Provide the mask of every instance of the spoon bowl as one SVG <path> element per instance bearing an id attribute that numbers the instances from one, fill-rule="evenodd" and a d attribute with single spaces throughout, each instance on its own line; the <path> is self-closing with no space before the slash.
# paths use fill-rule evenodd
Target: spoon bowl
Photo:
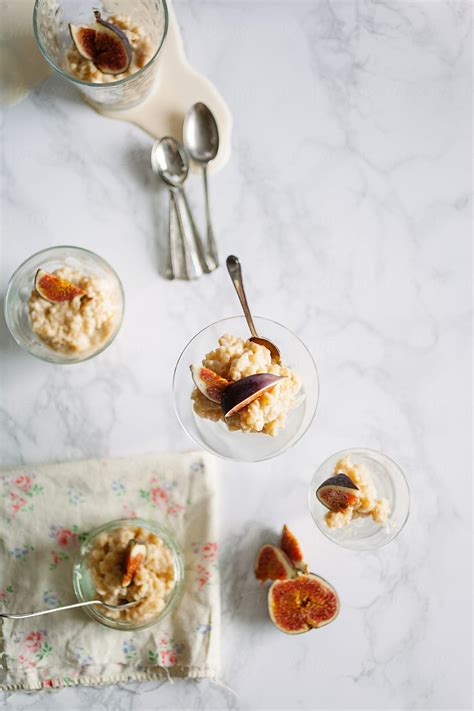
<path id="1" fill-rule="evenodd" d="M 207 163 L 215 159 L 219 148 L 219 137 L 217 124 L 213 115 L 209 108 L 203 102 L 198 102 L 192 106 L 186 115 L 184 123 L 183 132 L 184 143 L 193 160 L 199 163 Z"/>
<path id="2" fill-rule="evenodd" d="M 153 171 L 158 176 L 167 184 L 172 187 L 179 187 L 183 185 L 189 173 L 189 163 L 187 155 L 183 146 L 173 138 L 166 137 L 154 143 L 151 155 L 151 163 Z"/>

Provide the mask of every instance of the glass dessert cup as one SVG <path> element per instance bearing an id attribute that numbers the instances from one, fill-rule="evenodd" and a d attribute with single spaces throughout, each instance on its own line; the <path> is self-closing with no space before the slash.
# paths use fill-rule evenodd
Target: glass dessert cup
<path id="1" fill-rule="evenodd" d="M 193 337 L 181 354 L 176 365 L 173 380 L 174 403 L 177 416 L 184 430 L 199 446 L 222 458 L 244 462 L 254 462 L 263 461 L 279 455 L 298 442 L 308 429 L 315 415 L 319 393 L 319 383 L 316 365 L 309 351 L 300 339 L 285 327 L 274 321 L 258 317 L 254 318 L 257 332 L 277 345 L 282 355 L 282 362 L 301 376 L 302 388 L 297 398 L 300 404 L 289 412 L 286 424 L 275 437 L 259 432 L 229 431 L 223 421 L 211 421 L 198 416 L 194 411 L 191 396 L 194 386 L 190 370 L 190 365 L 199 365 L 206 354 L 216 348 L 219 338 L 225 333 L 246 339 L 250 336 L 244 316 L 220 320 L 206 327 Z"/>
<path id="2" fill-rule="evenodd" d="M 309 490 L 308 498 L 311 515 L 319 529 L 328 539 L 345 548 L 360 551 L 374 550 L 391 542 L 402 530 L 408 518 L 409 512 L 409 490 L 407 481 L 402 471 L 396 463 L 384 454 L 373 450 L 362 448 L 354 448 L 335 453 L 319 466 L 313 477 Z M 355 464 L 364 465 L 369 472 L 377 492 L 377 498 L 386 498 L 391 512 L 386 523 L 376 523 L 370 515 L 353 518 L 346 526 L 339 528 L 329 528 L 324 519 L 329 510 L 316 498 L 316 491 L 323 482 L 334 475 L 337 462 L 347 456 Z"/>
<path id="3" fill-rule="evenodd" d="M 60 364 L 65 364 L 81 362 L 97 355 L 107 348 L 115 338 L 120 329 L 123 317 L 124 305 L 124 295 L 122 285 L 116 273 L 106 261 L 94 253 L 82 248 L 67 246 L 58 246 L 41 251 L 33 255 L 19 266 L 10 279 L 5 298 L 5 319 L 12 336 L 21 348 L 33 355 L 45 361 Z M 95 349 L 68 353 L 55 350 L 37 336 L 32 327 L 29 312 L 29 298 L 34 289 L 35 275 L 39 268 L 49 272 L 65 266 L 72 268 L 87 276 L 97 277 L 107 281 L 113 296 L 116 311 L 112 328 L 106 338 L 97 345 Z"/>
<path id="4" fill-rule="evenodd" d="M 150 93 L 156 76 L 157 64 L 168 30 L 168 12 L 166 0 L 106 0 L 102 3 L 95 0 L 36 0 L 33 15 L 33 25 L 35 37 L 39 48 L 46 60 L 58 74 L 76 86 L 87 101 L 97 108 L 112 110 L 122 110 L 137 105 Z M 121 15 L 130 16 L 134 23 L 142 28 L 148 36 L 153 48 L 151 56 L 144 66 L 129 76 L 105 83 L 96 83 L 78 78 L 69 71 L 67 63 L 67 53 L 72 43 L 68 24 L 83 25 L 92 25 L 94 21 L 93 9 L 100 9 L 104 20 L 113 15 Z"/>
<path id="5" fill-rule="evenodd" d="M 128 526 L 139 526 L 146 530 L 156 534 L 166 545 L 171 555 L 174 568 L 174 586 L 167 598 L 163 609 L 153 617 L 140 622 L 135 622 L 127 620 L 114 619 L 105 615 L 105 609 L 95 605 L 84 607 L 84 612 L 94 620 L 108 627 L 119 630 L 134 630 L 147 628 L 156 625 L 171 613 L 181 596 L 184 577 L 184 565 L 182 553 L 178 545 L 169 531 L 158 523 L 140 518 L 129 518 L 112 521 L 91 531 L 81 546 L 79 554 L 73 566 L 73 587 L 78 603 L 98 598 L 88 563 L 88 554 L 99 536 L 103 533 L 110 533 L 117 529 Z"/>

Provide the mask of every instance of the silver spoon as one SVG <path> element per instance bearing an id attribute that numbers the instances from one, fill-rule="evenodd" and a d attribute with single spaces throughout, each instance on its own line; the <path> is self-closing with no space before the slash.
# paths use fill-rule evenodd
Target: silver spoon
<path id="1" fill-rule="evenodd" d="M 130 608 L 136 605 L 146 598 L 141 598 L 141 599 L 118 605 L 114 605 L 97 600 L 87 601 L 45 610 L 22 613 L 8 613 L 0 612 L 0 618 L 15 619 L 21 619 L 39 616 L 76 608 L 94 605 L 100 605 L 108 609 L 118 611 Z"/>
<path id="2" fill-rule="evenodd" d="M 188 158 L 183 146 L 177 141 L 170 137 L 166 137 L 153 144 L 151 157 L 152 167 L 155 173 L 159 175 L 169 189 L 176 211 L 184 255 L 186 278 L 191 279 L 198 278 L 202 273 L 211 271 L 207 264 L 199 236 L 196 230 L 182 186 L 187 177 L 189 170 Z M 184 213 L 186 212 L 191 228 L 190 232 L 185 223 Z"/>
<path id="3" fill-rule="evenodd" d="M 272 358 L 276 363 L 280 363 L 281 359 L 280 351 L 276 345 L 269 340 L 258 336 L 251 314 L 248 304 L 244 288 L 240 263 L 238 258 L 233 255 L 229 255 L 226 261 L 228 271 L 240 301 L 250 331 L 252 335 L 250 341 L 264 346 L 270 351 Z"/>
<path id="4" fill-rule="evenodd" d="M 209 162 L 215 159 L 219 146 L 219 137 L 217 124 L 211 111 L 204 103 L 198 102 L 189 109 L 185 118 L 183 130 L 184 143 L 193 160 L 202 166 L 204 185 L 207 228 L 207 251 L 217 267 L 219 264 L 217 248 L 211 222 L 208 189 L 207 167 Z"/>

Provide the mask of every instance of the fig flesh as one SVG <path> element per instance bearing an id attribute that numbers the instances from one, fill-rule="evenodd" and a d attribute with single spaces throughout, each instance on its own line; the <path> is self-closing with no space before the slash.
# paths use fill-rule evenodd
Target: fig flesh
<path id="1" fill-rule="evenodd" d="M 316 491 L 316 496 L 321 503 L 330 510 L 336 512 L 344 511 L 349 506 L 353 506 L 358 502 L 360 495 L 360 490 L 350 477 L 342 473 L 340 473 L 322 482 Z"/>
<path id="2" fill-rule="evenodd" d="M 80 55 L 84 58 L 93 61 L 94 58 L 96 30 L 91 27 L 83 25 L 74 25 L 70 23 L 69 26 L 69 30 L 74 44 Z"/>
<path id="3" fill-rule="evenodd" d="M 86 291 L 71 282 L 56 275 L 47 272 L 41 269 L 38 269 L 35 276 L 35 289 L 42 298 L 52 303 L 58 303 L 71 300 L 78 296 L 82 296 L 86 295 Z"/>
<path id="4" fill-rule="evenodd" d="M 339 611 L 339 602 L 337 594 L 333 587 L 320 577 L 311 573 L 309 574 L 300 574 L 295 579 L 276 580 L 270 588 L 268 595 L 268 608 L 271 619 L 277 628 L 288 634 L 300 634 L 327 625 L 335 619 Z"/>
<path id="5" fill-rule="evenodd" d="M 228 417 L 236 413 L 259 397 L 266 391 L 273 387 L 286 377 L 267 373 L 258 373 L 243 378 L 230 384 L 223 392 L 221 404 L 224 417 Z"/>
<path id="6" fill-rule="evenodd" d="M 140 543 L 133 539 L 129 541 L 125 553 L 123 567 L 123 575 L 121 583 L 122 587 L 128 587 L 131 583 L 135 575 L 145 560 L 147 552 L 146 545 Z"/>
<path id="7" fill-rule="evenodd" d="M 296 570 L 284 552 L 278 548 L 269 544 L 265 544 L 260 550 L 257 557 L 255 567 L 255 575 L 258 580 L 263 583 L 269 580 L 273 581 L 294 578 L 296 575 Z"/>
<path id="8" fill-rule="evenodd" d="M 222 396 L 225 389 L 230 383 L 213 371 L 207 368 L 195 366 L 191 366 L 192 377 L 195 385 L 204 396 L 211 401 L 220 404 L 222 400 Z"/>
<path id="9" fill-rule="evenodd" d="M 308 569 L 308 567 L 304 560 L 300 545 L 298 541 L 285 523 L 282 532 L 280 542 L 280 546 L 283 551 L 290 560 L 297 570 L 306 573 Z"/>
<path id="10" fill-rule="evenodd" d="M 104 74 L 118 75 L 127 71 L 130 65 L 132 57 L 132 48 L 126 35 L 120 28 L 109 22 L 102 19 L 99 11 L 95 9 L 94 13 L 96 22 L 93 27 L 69 24 L 70 33 L 74 44 L 81 56 L 92 61 L 95 66 Z"/>

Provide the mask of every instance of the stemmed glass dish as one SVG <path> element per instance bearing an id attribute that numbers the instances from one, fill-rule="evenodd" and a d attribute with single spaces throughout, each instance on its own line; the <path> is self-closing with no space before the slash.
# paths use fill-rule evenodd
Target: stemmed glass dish
<path id="1" fill-rule="evenodd" d="M 409 490 L 407 481 L 400 467 L 385 454 L 365 448 L 352 448 L 334 454 L 319 466 L 312 479 L 308 494 L 309 507 L 313 519 L 321 532 L 330 540 L 343 547 L 359 551 L 376 549 L 392 541 L 400 532 L 408 519 L 409 511 Z M 335 475 L 336 463 L 347 457 L 354 464 L 362 465 L 370 476 L 377 493 L 377 498 L 387 499 L 390 512 L 388 519 L 385 523 L 376 523 L 370 515 L 353 518 L 347 525 L 340 528 L 329 528 L 324 519 L 329 510 L 317 499 L 316 491 L 323 482 Z"/>
<path id="2" fill-rule="evenodd" d="M 285 427 L 274 437 L 258 432 L 229 431 L 223 421 L 213 421 L 199 417 L 194 411 L 191 396 L 193 385 L 190 370 L 191 365 L 199 365 L 206 354 L 216 348 L 219 338 L 227 333 L 244 339 L 248 339 L 248 327 L 244 317 L 239 316 L 221 320 L 209 325 L 192 338 L 181 354 L 176 365 L 173 380 L 173 389 L 176 414 L 183 428 L 198 445 L 223 458 L 245 462 L 258 462 L 277 456 L 295 444 L 305 433 L 313 420 L 317 407 L 319 392 L 318 374 L 315 363 L 308 349 L 298 337 L 282 325 L 272 320 L 257 317 L 254 319 L 256 328 L 279 346 L 284 363 L 298 373 L 302 380 L 302 387 L 298 399 L 299 404 L 289 412 Z"/>

